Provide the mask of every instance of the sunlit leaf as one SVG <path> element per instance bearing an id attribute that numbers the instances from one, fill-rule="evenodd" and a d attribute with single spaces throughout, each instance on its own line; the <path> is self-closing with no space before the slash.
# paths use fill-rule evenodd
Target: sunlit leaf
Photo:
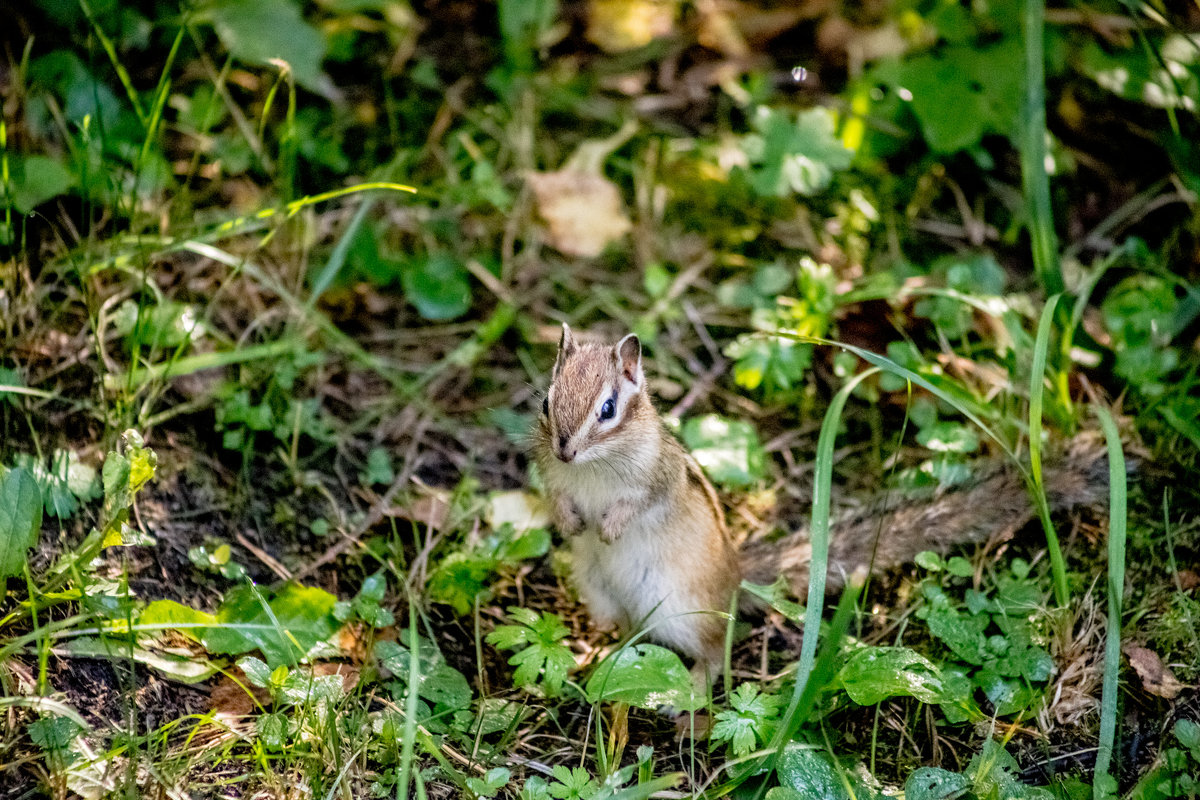
<path id="1" fill-rule="evenodd" d="M 674 652 L 655 645 L 643 644 L 624 648 L 599 666 L 587 682 L 586 691 L 589 702 L 623 702 L 640 708 L 655 709 L 666 706 L 683 711 L 693 711 L 703 705 L 704 699 L 695 692 L 690 675 L 679 658 Z"/>

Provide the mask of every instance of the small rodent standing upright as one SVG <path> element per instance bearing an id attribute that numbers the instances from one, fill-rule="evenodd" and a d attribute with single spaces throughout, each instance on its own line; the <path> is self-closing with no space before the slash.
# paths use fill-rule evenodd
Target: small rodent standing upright
<path id="1" fill-rule="evenodd" d="M 783 574 L 799 596 L 807 590 L 810 547 L 803 529 L 774 542 L 758 541 L 739 549 L 730 538 L 716 493 L 699 466 L 665 426 L 654 407 L 643 374 L 640 340 L 631 333 L 614 345 L 578 343 L 565 323 L 551 382 L 534 435 L 534 453 L 557 526 L 572 539 L 573 579 L 594 621 L 602 627 L 643 625 L 654 639 L 695 659 L 696 670 L 715 677 L 722 664 L 726 624 L 720 612 L 727 612 L 743 576 L 764 584 Z M 1035 515 L 1021 478 L 994 466 L 967 486 L 919 503 L 903 504 L 880 515 L 852 516 L 833 523 L 828 568 L 828 588 L 836 588 L 858 569 L 887 569 L 909 562 L 922 550 L 940 551 L 1017 530 Z M 1101 441 L 1082 435 L 1044 473 L 1051 510 L 1101 502 L 1107 492 L 1107 459 Z"/>

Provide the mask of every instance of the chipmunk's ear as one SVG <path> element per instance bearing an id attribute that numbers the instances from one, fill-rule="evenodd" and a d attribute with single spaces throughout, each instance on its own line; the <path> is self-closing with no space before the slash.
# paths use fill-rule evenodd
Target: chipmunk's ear
<path id="1" fill-rule="evenodd" d="M 562 326 L 562 334 L 560 340 L 559 348 L 552 374 L 552 378 L 556 379 L 563 363 L 566 359 L 575 353 L 577 346 L 568 324 L 564 322 Z"/>
<path id="2" fill-rule="evenodd" d="M 619 341 L 614 350 L 614 360 L 619 370 L 628 381 L 640 387 L 643 382 L 643 373 L 641 359 L 641 348 L 639 338 L 634 334 L 629 334 Z"/>

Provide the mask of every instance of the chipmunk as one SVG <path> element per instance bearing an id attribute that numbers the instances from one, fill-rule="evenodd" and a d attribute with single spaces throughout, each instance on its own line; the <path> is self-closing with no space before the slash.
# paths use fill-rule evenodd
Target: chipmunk
<path id="1" fill-rule="evenodd" d="M 630 333 L 613 346 L 578 342 L 565 323 L 550 384 L 533 437 L 533 451 L 556 524 L 572 541 L 573 580 L 594 621 L 602 627 L 643 625 L 654 639 L 694 659 L 696 672 L 714 678 L 723 663 L 725 614 L 743 578 L 769 584 L 782 573 L 799 596 L 807 590 L 810 549 L 806 530 L 797 531 L 777 541 L 756 541 L 739 548 L 728 533 L 718 496 L 698 465 L 666 427 L 654 407 L 645 382 L 639 337 Z M 898 567 L 925 550 L 944 552 L 954 545 L 982 542 L 1018 530 L 1035 516 L 1021 477 L 994 465 L 967 487 L 919 504 L 906 504 L 880 515 L 861 514 L 834 521 L 826 586 L 836 590 L 854 571 Z M 1074 440 L 1057 468 L 1049 464 L 1044 478 L 1052 511 L 1103 501 L 1107 490 L 1107 459 L 1101 441 L 1085 435 Z"/>

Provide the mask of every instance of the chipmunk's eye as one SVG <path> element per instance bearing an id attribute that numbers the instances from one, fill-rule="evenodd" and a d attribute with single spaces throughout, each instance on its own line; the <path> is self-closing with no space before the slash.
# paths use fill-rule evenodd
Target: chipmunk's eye
<path id="1" fill-rule="evenodd" d="M 613 399 L 609 398 L 602 406 L 600 412 L 600 420 L 609 420 L 614 416 L 615 410 L 615 405 Z"/>
<path id="2" fill-rule="evenodd" d="M 548 416 L 549 414 L 549 408 L 548 395 L 543 399 L 542 410 L 543 415 Z"/>

